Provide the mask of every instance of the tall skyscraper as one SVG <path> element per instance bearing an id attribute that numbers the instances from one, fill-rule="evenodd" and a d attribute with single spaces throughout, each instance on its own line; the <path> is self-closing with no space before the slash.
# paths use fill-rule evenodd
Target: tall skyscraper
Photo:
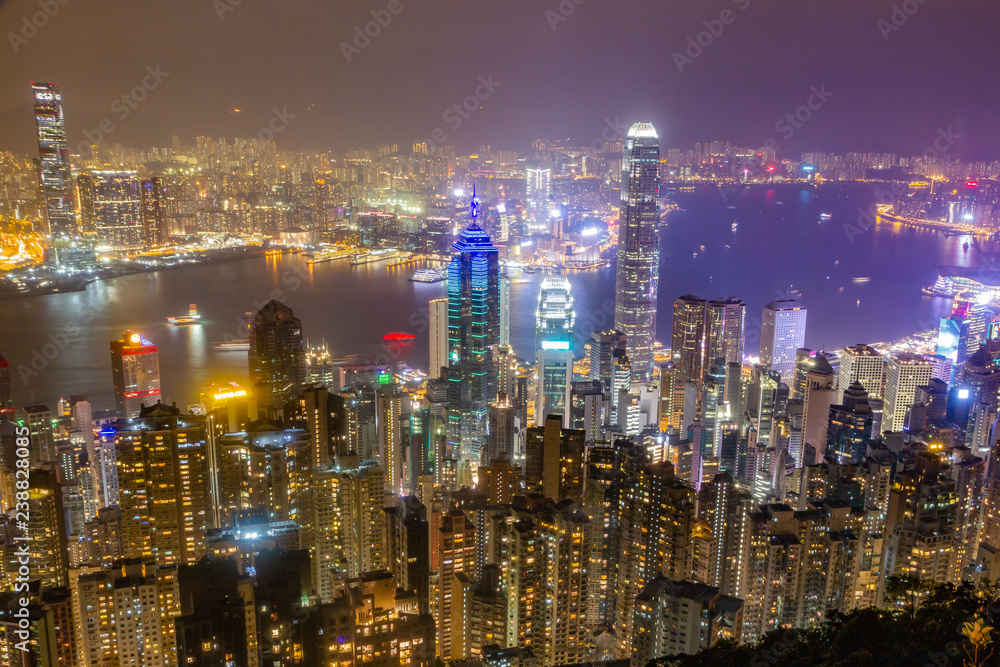
<path id="1" fill-rule="evenodd" d="M 706 314 L 706 359 L 708 363 L 713 363 L 715 359 L 724 358 L 727 363 L 738 363 L 742 364 L 744 348 L 744 334 L 746 305 L 736 297 L 732 297 L 725 299 L 718 299 L 708 302 Z"/>
<path id="2" fill-rule="evenodd" d="M 45 204 L 45 213 L 51 238 L 73 238 L 77 235 L 65 123 L 58 85 L 53 83 L 32 82 L 34 97 L 35 115 L 40 162 L 39 175 L 40 188 Z"/>
<path id="3" fill-rule="evenodd" d="M 840 363 L 838 382 L 838 403 L 843 400 L 844 393 L 854 382 L 859 382 L 867 393 L 869 399 L 883 399 L 885 389 L 886 358 L 874 348 L 862 343 L 845 347 L 838 352 Z"/>
<path id="4" fill-rule="evenodd" d="M 212 506 L 210 491 L 208 428 L 206 417 L 182 414 L 177 408 L 159 403 L 143 410 L 133 421 L 115 423 L 114 446 L 118 472 L 119 502 L 122 514 L 122 540 L 126 557 L 153 558 L 160 565 L 198 561 L 205 553 L 205 533 L 211 524 Z"/>
<path id="5" fill-rule="evenodd" d="M 882 420 L 882 431 L 903 431 L 908 413 L 915 401 L 917 388 L 926 385 L 930 382 L 933 371 L 931 363 L 918 354 L 901 353 L 890 357 L 887 364 L 884 412 Z"/>
<path id="6" fill-rule="evenodd" d="M 499 341 L 499 260 L 497 248 L 491 243 L 489 235 L 478 226 L 479 204 L 474 191 L 470 209 L 470 224 L 452 247 L 454 253 L 449 267 L 448 290 L 450 385 L 449 389 L 448 432 L 449 443 L 457 459 L 479 462 L 486 435 L 489 403 L 496 398 L 497 381 L 494 366 L 494 350 Z"/>
<path id="7" fill-rule="evenodd" d="M 261 403 L 280 408 L 284 402 L 294 399 L 299 393 L 305 378 L 305 359 L 301 322 L 289 307 L 275 300 L 271 300 L 255 316 L 250 325 L 249 341 L 250 347 L 248 356 L 250 380 L 262 392 L 257 396 Z"/>
<path id="8" fill-rule="evenodd" d="M 570 394 L 572 387 L 572 376 L 575 316 L 570 282 L 564 277 L 548 276 L 542 281 L 536 314 L 536 332 L 537 370 L 535 408 L 535 425 L 542 425 L 550 414 L 562 417 L 563 427 L 568 428 L 570 424 Z"/>
<path id="9" fill-rule="evenodd" d="M 626 349 L 626 338 L 622 332 L 610 330 L 608 331 L 595 331 L 591 333 L 589 360 L 589 372 L 588 379 L 601 381 L 606 394 L 610 394 L 612 383 L 614 363 L 614 353 L 620 349 L 623 353 Z"/>
<path id="10" fill-rule="evenodd" d="M 537 166 L 527 168 L 526 199 L 535 219 L 536 224 L 548 226 L 549 214 L 552 207 L 552 168 Z"/>
<path id="11" fill-rule="evenodd" d="M 429 305 L 429 327 L 430 349 L 430 361 L 429 378 L 441 378 L 442 367 L 448 366 L 448 352 L 449 348 L 448 331 L 448 298 L 430 300 Z"/>
<path id="12" fill-rule="evenodd" d="M 615 328 L 626 335 L 628 355 L 631 361 L 634 376 L 641 380 L 647 379 L 652 373 L 659 272 L 659 144 L 655 128 L 650 123 L 635 123 L 629 130 L 625 143 L 620 190 L 621 203 L 618 233 L 618 252 L 616 286 Z"/>
<path id="13" fill-rule="evenodd" d="M 707 304 L 705 300 L 689 294 L 682 296 L 675 301 L 673 310 L 671 351 L 675 369 L 675 383 L 691 382 L 700 383 L 703 379 L 708 364 L 713 362 L 715 358 L 706 358 L 706 332 Z"/>
<path id="14" fill-rule="evenodd" d="M 150 249 L 162 245 L 166 240 L 167 231 L 166 224 L 165 198 L 166 194 L 163 177 L 154 177 L 141 181 L 142 228 L 144 249 Z"/>
<path id="15" fill-rule="evenodd" d="M 159 401 L 161 396 L 160 377 L 157 348 L 140 334 L 132 331 L 126 331 L 121 340 L 111 341 L 110 346 L 113 378 L 117 412 L 124 418 L 129 419 L 138 416 L 142 405 L 152 405 Z"/>
<path id="16" fill-rule="evenodd" d="M 80 187 L 83 217 L 88 221 L 87 226 L 93 225 L 99 247 L 119 252 L 129 252 L 141 250 L 144 246 L 143 207 L 143 198 L 138 177 L 136 171 L 116 171 L 94 170 L 89 173 L 87 178 L 80 180 Z"/>
<path id="17" fill-rule="evenodd" d="M 807 310 L 795 300 L 779 300 L 769 303 L 764 307 L 761 326 L 761 338 L 760 363 L 779 373 L 783 383 L 788 384 L 794 382 L 796 351 L 804 346 Z"/>

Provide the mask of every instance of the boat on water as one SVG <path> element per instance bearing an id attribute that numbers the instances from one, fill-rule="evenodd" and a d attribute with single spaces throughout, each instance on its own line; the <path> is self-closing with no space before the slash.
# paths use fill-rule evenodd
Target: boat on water
<path id="1" fill-rule="evenodd" d="M 819 216 L 821 221 L 826 221 L 831 219 L 832 218 L 832 214 L 828 213 L 823 213 Z"/>
<path id="2" fill-rule="evenodd" d="M 409 280 L 412 282 L 427 283 L 435 283 L 447 280 L 448 274 L 446 269 L 440 269 L 426 268 L 418 270 Z"/>
<path id="3" fill-rule="evenodd" d="M 184 316 L 169 316 L 165 319 L 170 323 L 177 326 L 200 324 L 201 318 L 200 314 L 198 313 L 196 304 L 190 304 L 188 314 Z"/>
<path id="4" fill-rule="evenodd" d="M 738 229 L 738 223 L 735 221 L 734 221 L 731 226 L 731 231 L 735 233 Z"/>
<path id="5" fill-rule="evenodd" d="M 221 351 L 249 351 L 249 338 L 239 339 L 238 337 L 230 340 L 213 342 L 212 345 L 213 349 Z"/>

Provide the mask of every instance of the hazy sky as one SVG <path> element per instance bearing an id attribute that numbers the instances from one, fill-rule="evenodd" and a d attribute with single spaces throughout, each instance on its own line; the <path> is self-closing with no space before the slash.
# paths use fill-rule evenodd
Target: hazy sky
<path id="1" fill-rule="evenodd" d="M 0 0 L 0 149 L 34 152 L 29 81 L 51 81 L 61 84 L 71 144 L 81 142 L 85 130 L 114 126 L 103 141 L 133 146 L 168 145 L 174 134 L 191 144 L 195 135 L 249 136 L 268 126 L 276 109 L 289 117 L 275 139 L 282 149 L 333 150 L 392 142 L 408 145 L 440 128 L 452 143 L 470 150 L 484 143 L 521 150 L 536 136 L 575 137 L 585 144 L 601 136 L 608 120 L 626 124 L 642 118 L 656 123 L 663 145 L 689 147 L 696 141 L 719 139 L 758 145 L 771 137 L 788 150 L 889 150 L 915 154 L 931 147 L 940 129 L 960 135 L 955 150 L 965 158 L 1000 159 L 997 117 L 1000 106 L 1000 6 L 990 0 L 685 0 L 101 0 Z M 387 24 L 365 45 L 355 34 L 373 20 L 372 10 Z M 805 123 L 775 125 L 810 100 L 815 108 Z M 463 117 L 449 109 L 478 91 L 483 99 Z M 812 88 L 831 94 L 825 101 L 810 96 Z M 678 59 L 701 34 L 702 45 Z M 490 91 L 479 77 L 500 84 Z"/>

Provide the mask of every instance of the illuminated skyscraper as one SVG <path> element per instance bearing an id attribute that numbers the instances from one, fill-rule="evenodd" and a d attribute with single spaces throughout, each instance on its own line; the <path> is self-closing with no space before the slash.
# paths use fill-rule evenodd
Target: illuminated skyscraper
<path id="1" fill-rule="evenodd" d="M 165 198 L 166 194 L 164 182 L 162 177 L 155 177 L 141 181 L 141 197 L 143 244 L 146 249 L 158 247 L 165 242 L 167 233 L 166 224 Z"/>
<path id="2" fill-rule="evenodd" d="M 779 373 L 782 382 L 787 385 L 794 382 L 796 351 L 804 346 L 807 310 L 797 301 L 789 300 L 779 300 L 769 303 L 764 307 L 761 326 L 761 338 L 760 363 Z"/>
<path id="3" fill-rule="evenodd" d="M 574 330 L 575 318 L 570 282 L 564 277 L 547 276 L 542 282 L 536 314 L 536 332 L 537 370 L 535 408 L 535 425 L 542 425 L 548 415 L 559 415 L 562 419 L 563 427 L 568 428 L 570 424 L 570 394 L 572 387 Z"/>
<path id="4" fill-rule="evenodd" d="M 626 140 L 622 165 L 616 294 L 615 328 L 626 335 L 628 355 L 631 361 L 634 376 L 638 379 L 647 379 L 652 372 L 660 254 L 658 197 L 659 193 L 659 145 L 656 130 L 650 123 L 636 123 L 630 128 Z"/>
<path id="5" fill-rule="evenodd" d="M 77 233 L 65 125 L 58 84 L 33 82 L 35 113 L 40 162 L 39 175 L 40 189 L 45 202 L 45 213 L 50 235 L 53 239 L 75 237 Z"/>
<path id="6" fill-rule="evenodd" d="M 121 340 L 111 341 L 110 346 L 113 378 L 117 412 L 124 418 L 129 419 L 138 416 L 142 405 L 151 405 L 159 401 L 161 394 L 157 347 L 137 332 L 126 331 Z"/>
<path id="7" fill-rule="evenodd" d="M 547 167 L 529 167 L 526 171 L 527 176 L 526 193 L 526 199 L 530 208 L 533 212 L 536 223 L 548 225 L 549 213 L 552 208 L 552 169 Z"/>
<path id="8" fill-rule="evenodd" d="M 889 358 L 887 367 L 884 411 L 882 421 L 882 431 L 903 431 L 908 413 L 915 401 L 917 388 L 928 384 L 931 379 L 933 370 L 930 362 L 918 355 L 906 353 L 900 353 Z"/>
<path id="9" fill-rule="evenodd" d="M 35 470 L 31 472 L 27 498 L 27 527 L 24 532 L 31 537 L 25 546 L 28 551 L 33 570 L 31 577 L 40 579 L 44 587 L 66 586 L 68 570 L 66 522 L 62 497 L 62 488 L 59 484 L 56 471 L 47 470 Z"/>
<path id="10" fill-rule="evenodd" d="M 703 379 L 707 364 L 713 363 L 714 358 L 706 358 L 706 335 L 707 301 L 689 294 L 680 297 L 675 301 L 673 311 L 671 352 L 676 372 L 675 383 L 693 382 L 700 383 Z"/>
<path id="11" fill-rule="evenodd" d="M 708 302 L 706 314 L 706 361 L 710 363 L 719 358 L 724 358 L 727 363 L 738 363 L 742 364 L 744 347 L 744 332 L 746 305 L 739 298 L 731 297 L 727 299 L 718 299 Z"/>
<path id="12" fill-rule="evenodd" d="M 205 532 L 212 524 L 208 456 L 208 431 L 205 417 L 182 414 L 177 408 L 158 403 L 144 409 L 134 420 L 117 422 L 113 427 L 115 453 L 118 474 L 119 502 L 122 514 L 122 541 L 126 557 L 153 558 L 160 565 L 197 561 L 205 554 Z"/>
<path id="13" fill-rule="evenodd" d="M 479 204 L 474 191 L 470 209 L 470 224 L 452 247 L 453 255 L 449 268 L 448 288 L 449 383 L 449 443 L 459 459 L 478 462 L 484 445 L 487 428 L 488 404 L 496 398 L 497 382 L 494 364 L 494 350 L 499 341 L 500 316 L 499 299 L 499 260 L 497 248 L 491 243 L 490 236 L 478 226 Z"/>
<path id="14" fill-rule="evenodd" d="M 255 316 L 250 325 L 249 341 L 250 347 L 248 356 L 250 380 L 262 392 L 258 397 L 261 403 L 280 408 L 284 403 L 297 397 L 305 379 L 305 355 L 303 343 L 301 322 L 289 307 L 275 300 L 271 300 Z"/>
<path id="15" fill-rule="evenodd" d="M 118 252 L 140 251 L 144 246 L 143 201 L 139 180 L 136 171 L 112 171 L 94 170 L 79 182 L 81 200 L 85 205 L 82 209 L 88 227 L 93 225 L 100 247 Z"/>
<path id="16" fill-rule="evenodd" d="M 618 331 L 609 330 L 601 332 L 595 331 L 591 333 L 589 364 L 589 374 L 588 379 L 601 381 L 605 392 L 610 395 L 612 383 L 614 363 L 614 353 L 619 350 L 624 352 L 626 348 L 626 339 L 624 334 Z"/>
<path id="17" fill-rule="evenodd" d="M 844 392 L 855 382 L 859 382 L 868 394 L 869 399 L 883 399 L 885 389 L 886 359 L 874 348 L 868 345 L 860 343 L 859 344 L 845 347 L 838 352 L 840 363 L 838 382 L 838 402 L 843 400 Z"/>
<path id="18" fill-rule="evenodd" d="M 471 582 L 475 569 L 475 526 L 461 509 L 454 508 L 435 518 L 435 524 L 439 527 L 431 537 L 434 542 L 431 548 L 438 554 L 439 571 L 431 579 L 435 592 L 433 610 L 436 622 L 438 654 L 446 660 L 458 660 L 466 658 L 468 633 L 466 607 L 466 595 L 471 589 Z"/>

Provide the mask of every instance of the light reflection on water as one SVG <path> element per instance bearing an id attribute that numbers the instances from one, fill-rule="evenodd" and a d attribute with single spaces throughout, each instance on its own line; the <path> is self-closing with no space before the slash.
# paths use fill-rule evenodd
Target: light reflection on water
<path id="1" fill-rule="evenodd" d="M 446 283 L 422 284 L 407 281 L 419 265 L 388 269 L 384 262 L 351 268 L 346 260 L 310 265 L 299 255 L 281 255 L 128 276 L 91 285 L 85 292 L 0 301 L 0 351 L 11 363 L 17 404 L 45 400 L 53 409 L 59 396 L 86 393 L 97 409 L 112 407 L 109 342 L 128 328 L 139 330 L 159 347 L 164 399 L 184 406 L 197 400 L 199 390 L 211 381 L 246 381 L 246 352 L 213 350 L 211 342 L 246 337 L 245 312 L 255 311 L 273 297 L 286 301 L 302 320 L 305 338 L 328 341 L 332 355 L 398 359 L 423 368 L 428 363 L 427 300 L 446 296 Z M 964 237 L 946 237 L 927 231 L 872 228 L 850 241 L 843 225 L 853 223 L 869 201 L 848 186 L 806 191 L 786 185 L 735 191 L 725 201 L 712 189 L 685 196 L 663 232 L 659 295 L 658 339 L 668 345 L 672 303 L 681 294 L 693 293 L 706 298 L 738 296 L 748 303 L 748 353 L 756 353 L 757 337 L 749 330 L 764 304 L 797 289 L 809 311 L 806 345 L 833 348 L 851 343 L 899 338 L 948 311 L 949 301 L 921 296 L 920 287 L 935 278 L 934 264 L 975 264 L 978 251 L 963 252 Z M 581 353 L 589 328 L 612 327 L 615 267 L 593 271 L 568 273 L 577 307 L 577 353 Z M 533 360 L 535 307 L 542 273 L 516 275 L 511 285 L 512 341 L 517 354 Z M 17 368 L 30 369 L 34 353 L 72 325 L 77 327 L 44 370 L 23 380 Z M 204 320 L 200 326 L 172 327 L 165 317 L 186 313 L 190 303 L 197 304 Z M 413 347 L 387 346 L 382 339 L 387 332 L 410 332 L 417 337 Z M 859 285 L 851 279 L 870 276 L 871 282 Z M 832 212 L 832 219 L 820 222 L 822 212 Z"/>

